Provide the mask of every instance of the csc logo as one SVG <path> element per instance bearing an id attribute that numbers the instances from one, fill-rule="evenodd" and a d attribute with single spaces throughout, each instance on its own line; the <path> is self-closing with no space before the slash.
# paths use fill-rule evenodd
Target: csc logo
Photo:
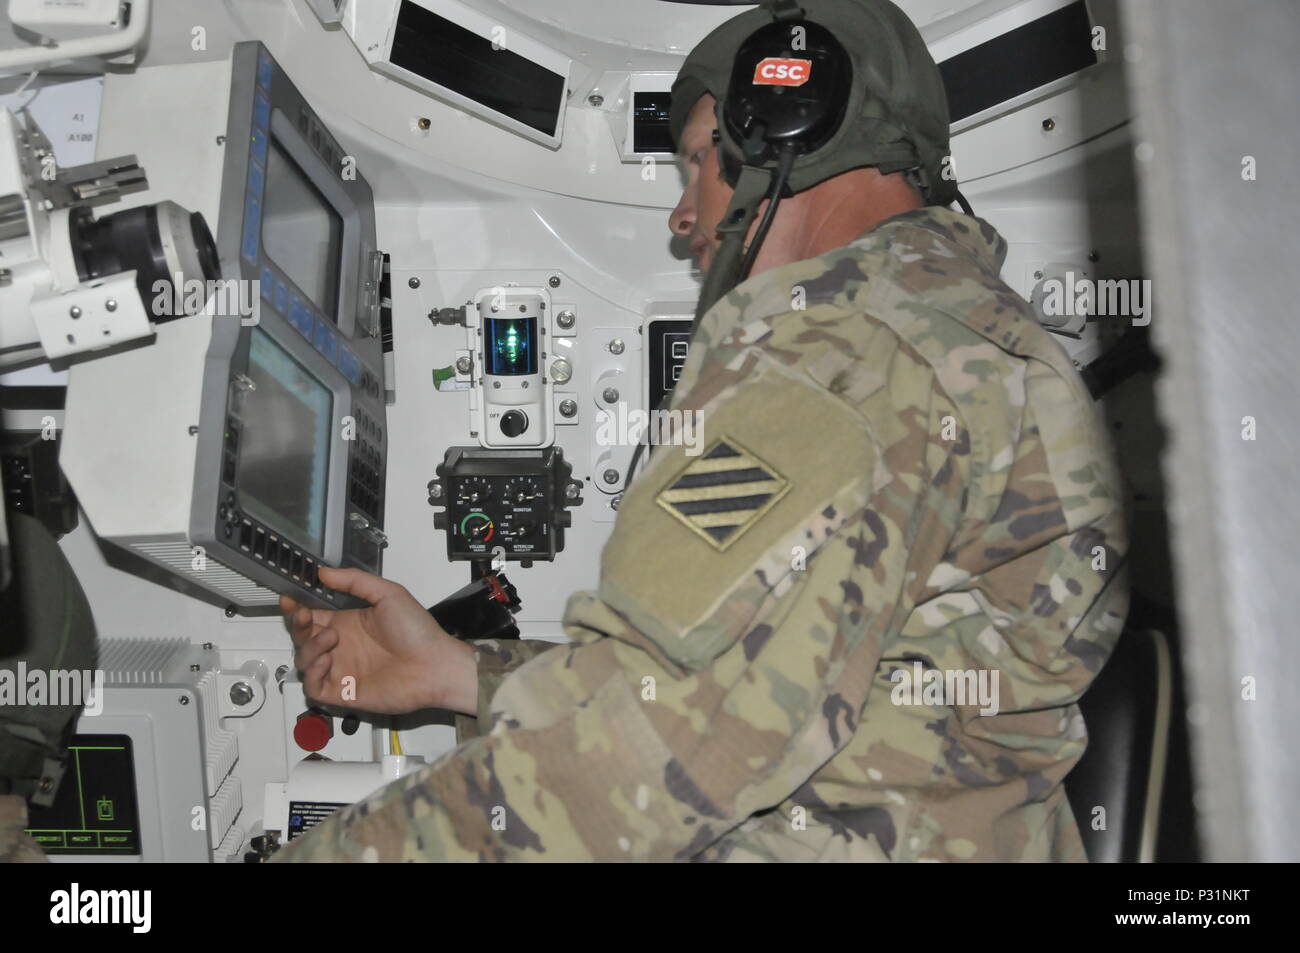
<path id="1" fill-rule="evenodd" d="M 801 86 L 810 79 L 812 61 L 804 59 L 789 59 L 770 57 L 762 60 L 757 64 L 752 84 L 762 85 Z"/>

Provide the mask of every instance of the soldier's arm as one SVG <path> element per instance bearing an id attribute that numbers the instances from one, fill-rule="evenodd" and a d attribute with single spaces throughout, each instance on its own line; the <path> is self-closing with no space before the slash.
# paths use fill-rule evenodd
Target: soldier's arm
<path id="1" fill-rule="evenodd" d="M 457 713 L 455 721 L 458 744 L 485 732 L 490 724 L 490 702 L 507 677 L 527 662 L 548 650 L 556 647 L 556 643 L 540 640 L 470 640 L 475 650 L 478 709 L 476 715 Z"/>
<path id="2" fill-rule="evenodd" d="M 508 678 L 492 701 L 492 730 L 326 822 L 279 856 L 288 861 L 377 860 L 677 859 L 690 857 L 756 812 L 778 805 L 848 742 L 874 677 L 881 650 L 907 612 L 908 592 L 922 563 L 940 556 L 960 514 L 961 471 L 938 436 L 932 380 L 896 348 L 879 378 L 848 381 L 863 394 L 885 387 L 898 411 L 889 421 L 870 421 L 794 367 L 756 347 L 717 349 L 679 409 L 704 411 L 705 438 L 693 457 L 684 446 L 662 447 L 625 497 L 614 533 L 603 555 L 601 590 L 573 597 L 565 619 L 574 643 L 547 650 Z M 831 341 L 818 352 L 826 370 L 840 344 Z"/>

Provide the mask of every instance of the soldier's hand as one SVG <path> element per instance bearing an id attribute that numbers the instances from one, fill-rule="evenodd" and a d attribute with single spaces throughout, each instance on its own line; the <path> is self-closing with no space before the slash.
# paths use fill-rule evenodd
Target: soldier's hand
<path id="1" fill-rule="evenodd" d="M 306 608 L 288 596 L 280 596 L 280 607 L 295 647 L 295 664 L 301 675 L 307 697 L 320 703 L 386 714 L 400 714 L 427 708 L 442 708 L 474 715 L 477 709 L 477 674 L 473 648 L 447 634 L 404 587 L 360 570 L 320 567 L 320 580 L 332 589 L 354 595 L 372 603 L 368 609 L 325 610 Z"/>

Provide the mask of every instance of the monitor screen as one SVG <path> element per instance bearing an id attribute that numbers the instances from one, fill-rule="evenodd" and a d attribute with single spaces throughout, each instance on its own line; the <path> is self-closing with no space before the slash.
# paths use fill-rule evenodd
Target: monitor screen
<path id="1" fill-rule="evenodd" d="M 310 181 L 277 140 L 272 136 L 268 156 L 262 231 L 262 241 L 265 252 L 330 321 L 337 321 L 339 278 L 341 269 L 342 218 Z"/>
<path id="2" fill-rule="evenodd" d="M 333 396 L 332 392 L 259 327 L 254 329 L 251 336 L 247 375 L 256 387 L 246 392 L 237 480 L 239 501 L 246 514 L 320 558 L 323 548 Z"/>

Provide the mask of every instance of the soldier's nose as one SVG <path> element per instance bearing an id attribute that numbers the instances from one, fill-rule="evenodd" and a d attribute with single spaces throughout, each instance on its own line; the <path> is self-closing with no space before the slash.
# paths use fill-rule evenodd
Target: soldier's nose
<path id="1" fill-rule="evenodd" d="M 690 233 L 695 223 L 695 211 L 692 203 L 688 200 L 687 193 L 683 194 L 670 216 L 670 230 L 679 235 L 686 235 Z"/>

